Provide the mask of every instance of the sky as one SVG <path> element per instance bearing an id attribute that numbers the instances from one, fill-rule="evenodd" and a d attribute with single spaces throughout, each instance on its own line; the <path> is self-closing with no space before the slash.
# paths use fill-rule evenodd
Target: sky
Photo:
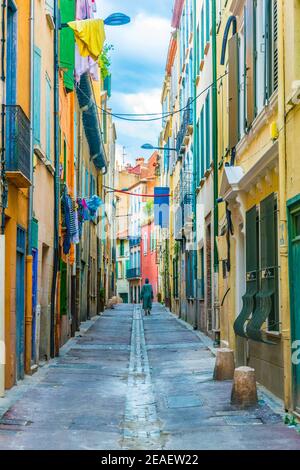
<path id="1" fill-rule="evenodd" d="M 161 113 L 160 99 L 165 72 L 166 60 L 171 31 L 171 19 L 174 0 L 97 0 L 97 15 L 104 18 L 115 12 L 122 12 L 131 17 L 131 23 L 120 27 L 106 27 L 106 39 L 108 44 L 113 44 L 114 50 L 110 52 L 112 80 L 112 94 L 109 105 L 114 113 Z M 143 143 L 149 143 L 157 145 L 159 133 L 161 129 L 161 121 L 142 123 L 128 122 L 115 119 L 117 134 L 117 159 L 122 162 L 123 145 L 126 153 L 125 162 L 134 162 L 136 158 L 142 156 L 149 159 L 151 152 L 139 149 Z"/>

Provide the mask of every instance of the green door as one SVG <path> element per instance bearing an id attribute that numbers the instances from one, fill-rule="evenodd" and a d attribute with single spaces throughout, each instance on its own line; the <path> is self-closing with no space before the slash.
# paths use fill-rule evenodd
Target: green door
<path id="1" fill-rule="evenodd" d="M 299 268 L 300 264 L 300 201 L 296 206 L 294 205 L 290 207 L 289 230 L 290 247 L 289 251 L 290 273 L 291 306 L 291 319 L 292 331 L 293 351 L 295 354 L 299 350 L 300 330 L 300 272 Z M 293 355 L 293 385 L 294 407 L 300 413 L 300 368 L 299 353 Z"/>

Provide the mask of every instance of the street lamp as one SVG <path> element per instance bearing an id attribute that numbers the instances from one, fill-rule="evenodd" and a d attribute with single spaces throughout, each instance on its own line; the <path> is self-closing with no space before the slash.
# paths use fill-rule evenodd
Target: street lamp
<path id="1" fill-rule="evenodd" d="M 104 20 L 104 24 L 108 26 L 119 26 L 124 25 L 130 23 L 131 20 L 130 17 L 122 13 L 113 13 Z"/>
<path id="2" fill-rule="evenodd" d="M 148 143 L 141 145 L 142 150 L 143 149 L 146 150 L 161 150 L 174 151 L 178 150 L 176 148 L 162 147 L 156 147 Z"/>
<path id="3" fill-rule="evenodd" d="M 121 26 L 130 23 L 131 20 L 130 17 L 122 13 L 114 13 L 110 15 L 104 20 L 104 24 L 107 26 Z M 68 23 L 61 23 L 60 25 L 60 29 L 64 28 L 69 27 Z M 84 21 L 90 21 L 90 19 L 85 19 L 87 20 L 81 20 Z"/>

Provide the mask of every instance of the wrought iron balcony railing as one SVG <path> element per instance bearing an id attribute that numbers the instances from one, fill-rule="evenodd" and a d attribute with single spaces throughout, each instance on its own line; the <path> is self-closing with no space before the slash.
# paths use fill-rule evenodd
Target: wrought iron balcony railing
<path id="1" fill-rule="evenodd" d="M 186 109 L 184 110 L 183 117 L 179 131 L 177 135 L 176 149 L 178 154 L 179 155 L 183 153 L 184 153 L 185 147 L 185 139 L 191 132 L 191 127 L 193 124 L 193 113 L 192 98 L 189 98 L 188 100 Z"/>
<path id="2" fill-rule="evenodd" d="M 20 187 L 27 187 L 31 185 L 30 162 L 31 157 L 30 152 L 30 122 L 21 107 L 17 105 L 5 105 L 6 119 L 6 170 L 8 179 L 13 180 L 16 185 Z"/>
<path id="3" fill-rule="evenodd" d="M 137 268 L 132 268 L 127 270 L 126 274 L 126 278 L 129 279 L 137 279 L 141 277 L 141 271 L 139 267 Z"/>
<path id="4" fill-rule="evenodd" d="M 141 241 L 141 237 L 129 237 L 129 243 L 130 247 L 132 247 L 140 245 Z"/>

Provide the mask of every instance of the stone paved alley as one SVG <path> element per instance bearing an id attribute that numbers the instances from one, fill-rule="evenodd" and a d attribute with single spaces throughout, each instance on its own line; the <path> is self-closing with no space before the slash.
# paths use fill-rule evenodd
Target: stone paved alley
<path id="1" fill-rule="evenodd" d="M 59 358 L 51 362 L 20 386 L 14 388 L 0 404 L 0 413 L 10 403 L 10 409 L 3 414 L 0 426 L 0 449 L 145 449 L 187 450 L 212 449 L 300 449 L 300 436 L 293 430 L 282 424 L 282 417 L 272 411 L 263 399 L 258 408 L 247 411 L 238 410 L 230 405 L 231 382 L 216 383 L 212 379 L 214 356 L 195 332 L 189 329 L 156 303 L 151 318 L 142 318 L 140 306 L 120 305 L 90 323 L 90 328 L 75 339 L 70 341 Z"/>

